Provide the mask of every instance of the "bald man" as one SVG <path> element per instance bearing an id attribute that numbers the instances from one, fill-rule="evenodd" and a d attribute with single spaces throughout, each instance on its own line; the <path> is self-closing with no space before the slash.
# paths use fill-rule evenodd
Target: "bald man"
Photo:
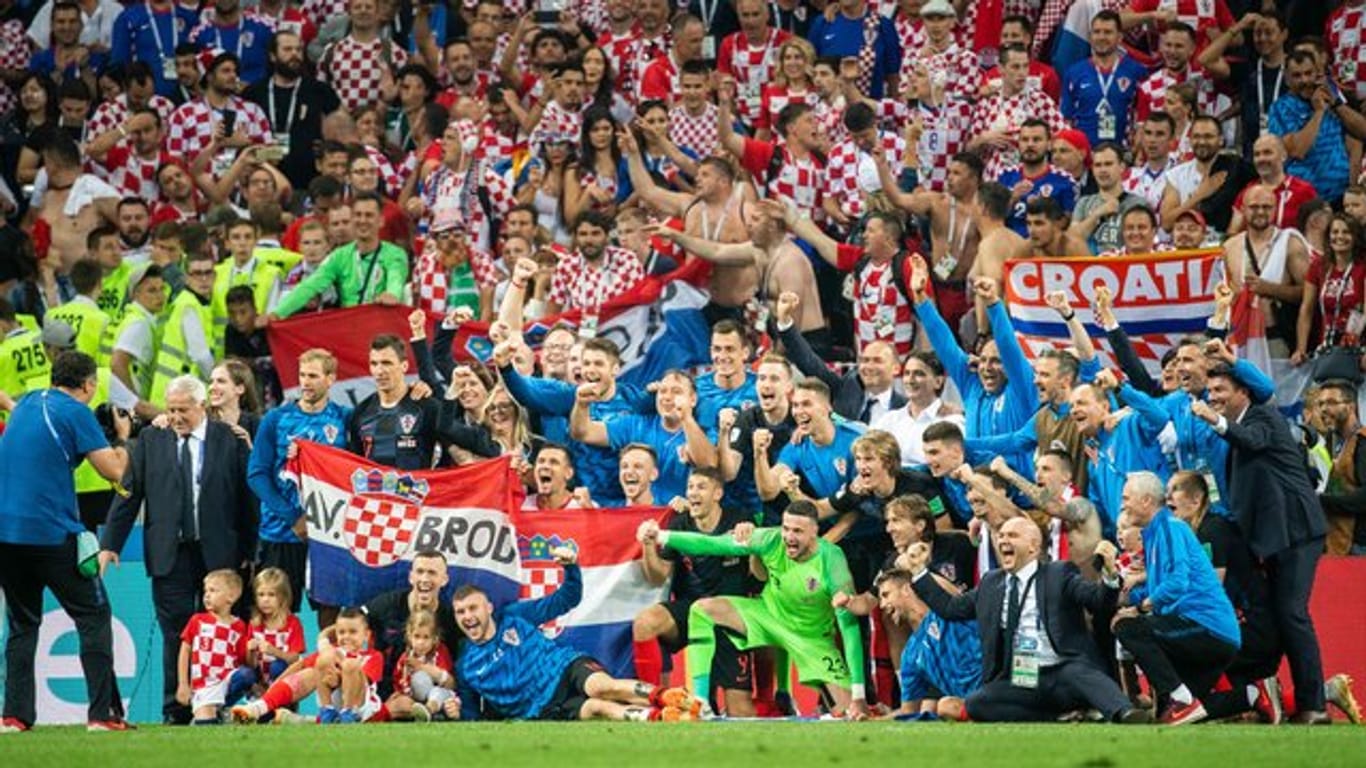
<path id="1" fill-rule="evenodd" d="M 1087 709 L 1099 710 L 1109 721 L 1125 724 L 1151 722 L 1151 713 L 1133 708 L 1121 689 L 1104 671 L 1103 662 L 1088 625 L 1085 612 L 1100 613 L 1115 603 L 1119 584 L 1114 572 L 1115 547 L 1104 541 L 1095 549 L 1103 564 L 1104 582 L 1086 581 L 1071 562 L 1039 562 L 1043 539 L 1039 527 L 1025 517 L 1005 521 L 995 539 L 1000 568 L 986 573 L 976 588 L 957 597 L 949 594 L 928 574 L 929 547 L 921 542 L 907 550 L 904 566 L 912 572 L 914 592 L 938 615 L 949 621 L 977 620 L 983 651 L 983 686 L 965 699 L 966 717 L 979 722 L 1053 721 L 1065 713 Z"/>
<path id="2" fill-rule="evenodd" d="M 1243 197 L 1246 231 L 1226 240 L 1223 249 L 1227 280 L 1234 290 L 1250 290 L 1259 301 L 1267 319 L 1266 334 L 1272 357 L 1285 358 L 1296 344 L 1295 330 L 1309 259 L 1309 245 L 1297 230 L 1280 228 L 1275 224 L 1279 202 L 1277 194 L 1271 187 L 1259 185 L 1246 191 Z"/>
<path id="3" fill-rule="evenodd" d="M 1284 169 L 1287 156 L 1282 139 L 1277 135 L 1266 133 L 1257 138 L 1253 145 L 1253 163 L 1258 179 L 1248 184 L 1234 201 L 1234 213 L 1231 219 L 1228 232 L 1230 236 L 1242 232 L 1246 225 L 1244 218 L 1244 198 L 1252 188 L 1260 185 L 1270 188 L 1276 197 L 1277 204 L 1273 224 L 1281 228 L 1297 227 L 1300 206 L 1315 198 L 1317 194 L 1313 186 L 1303 179 L 1287 174 Z"/>

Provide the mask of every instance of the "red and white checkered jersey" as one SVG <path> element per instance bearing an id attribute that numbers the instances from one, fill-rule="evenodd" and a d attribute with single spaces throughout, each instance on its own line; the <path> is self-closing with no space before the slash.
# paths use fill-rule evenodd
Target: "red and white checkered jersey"
<path id="1" fill-rule="evenodd" d="M 718 71 L 733 78 L 736 84 L 736 114 L 746 125 L 753 125 L 759 114 L 762 104 L 762 92 L 765 84 L 771 81 L 777 71 L 778 63 L 777 50 L 791 35 L 787 31 L 770 28 L 762 42 L 753 46 L 743 31 L 734 32 L 723 39 L 719 47 L 717 63 Z"/>
<path id="2" fill-rule="evenodd" d="M 131 112 L 128 105 L 127 95 L 123 94 L 112 100 L 102 103 L 87 122 L 84 131 L 84 140 L 88 142 L 108 131 L 115 130 L 129 119 Z M 169 124 L 170 118 L 176 107 L 170 100 L 159 95 L 153 95 L 148 101 L 148 107 L 156 111 L 160 118 L 163 128 Z M 130 137 L 119 138 L 119 145 L 130 144 Z"/>
<path id="3" fill-rule="evenodd" d="M 412 671 L 409 667 L 408 661 L 411 657 L 414 662 L 426 665 L 433 665 L 444 671 L 454 679 L 453 665 L 448 649 L 444 644 L 437 642 L 434 647 L 432 652 L 424 656 L 414 655 L 410 650 L 406 650 L 399 656 L 393 671 L 394 693 L 412 696 L 411 677 Z"/>
<path id="4" fill-rule="evenodd" d="M 778 199 L 789 200 L 808 215 L 816 218 L 821 208 L 822 194 L 825 187 L 825 168 L 818 158 L 810 156 L 803 160 L 797 160 L 784 144 L 745 139 L 741 162 L 754 178 L 763 196 Z M 774 153 L 781 153 L 781 161 L 775 174 L 768 174 Z"/>
<path id="5" fill-rule="evenodd" d="M 305 45 L 309 44 L 316 38 L 317 28 L 312 21 L 301 9 L 287 6 L 282 9 L 281 13 L 277 16 L 266 13 L 258 7 L 254 8 L 244 9 L 244 15 L 259 20 L 267 26 L 274 32 L 287 31 L 293 32 L 301 37 Z"/>
<path id="6" fill-rule="evenodd" d="M 910 120 L 920 120 L 923 128 L 916 146 L 915 162 L 919 184 L 937 192 L 944 192 L 950 161 L 954 155 L 966 148 L 971 127 L 973 106 L 970 102 L 956 101 L 937 106 L 921 103 L 911 108 L 900 101 L 882 100 L 880 107 L 880 118 L 900 127 Z"/>
<path id="7" fill-rule="evenodd" d="M 576 109 L 567 108 L 557 101 L 548 101 L 542 112 L 540 120 L 531 133 L 528 144 L 533 152 L 538 152 L 542 144 L 555 137 L 566 137 L 577 146 L 581 137 L 583 113 L 582 108 Z"/>
<path id="8" fill-rule="evenodd" d="M 680 104 L 669 111 L 669 130 L 670 138 L 678 147 L 692 150 L 700 160 L 715 153 L 719 142 L 717 123 L 719 110 L 714 103 L 707 102 L 701 115 L 695 116 L 689 114 L 684 106 Z"/>
<path id="9" fill-rule="evenodd" d="M 1025 121 L 1038 118 L 1046 122 L 1053 134 L 1066 128 L 1067 124 L 1052 99 L 1042 91 L 1026 87 L 1022 92 L 1008 97 L 999 92 L 980 101 L 974 109 L 971 133 L 974 137 L 989 131 L 997 131 L 1014 135 Z M 1019 154 L 1013 147 L 1007 150 L 989 149 L 984 158 L 986 163 L 985 178 L 996 178 L 1005 170 L 1019 163 Z"/>
<path id="10" fill-rule="evenodd" d="M 943 88 L 943 98 L 947 101 L 961 101 L 976 102 L 982 89 L 982 75 L 978 55 L 955 43 L 943 51 L 932 52 L 927 46 L 914 56 L 924 61 L 934 88 Z"/>
<path id="11" fill-rule="evenodd" d="M 489 88 L 499 80 L 494 72 L 482 70 L 477 70 L 469 83 L 462 85 L 455 84 L 448 70 L 443 66 L 438 81 L 444 90 L 436 96 L 436 102 L 450 110 L 461 97 L 465 97 L 473 99 L 485 99 Z"/>
<path id="12" fill-rule="evenodd" d="M 193 615 L 181 634 L 181 641 L 190 648 L 190 684 L 192 689 L 199 690 L 222 682 L 246 662 L 248 633 L 246 622 L 239 618 L 224 622 L 212 613 L 202 612 Z"/>
<path id="13" fill-rule="evenodd" d="M 1140 83 L 1135 108 L 1135 124 L 1144 120 L 1150 112 L 1165 110 L 1165 92 L 1172 86 L 1189 81 L 1195 85 L 1197 94 L 1197 107 L 1202 114 L 1216 114 L 1229 103 L 1228 98 L 1218 93 L 1212 80 L 1204 70 L 1196 64 L 1191 64 L 1184 72 L 1172 73 L 1164 67 L 1154 72 L 1146 79 Z"/>
<path id="14" fill-rule="evenodd" d="M 1338 85 L 1359 100 L 1366 98 L 1366 47 L 1363 43 L 1363 34 L 1366 30 L 1366 6 L 1345 4 L 1338 8 L 1329 16 L 1325 26 L 1325 38 L 1329 47 L 1332 63 L 1332 73 Z"/>
<path id="15" fill-rule="evenodd" d="M 492 118 L 485 118 L 482 128 L 480 143 L 475 153 L 475 158 L 482 158 L 491 164 L 495 164 L 501 161 L 512 159 L 518 149 L 527 149 L 527 142 L 522 140 L 517 136 L 509 136 L 499 131 Z"/>
<path id="16" fill-rule="evenodd" d="M 816 122 L 822 133 L 828 141 L 828 146 L 832 146 L 848 138 L 848 132 L 843 123 L 843 117 L 846 104 L 845 98 L 841 95 L 836 97 L 834 101 L 818 100 L 813 109 Z"/>
<path id="17" fill-rule="evenodd" d="M 631 65 L 637 88 L 639 87 L 639 81 L 648 66 L 657 59 L 661 57 L 667 57 L 672 46 L 671 33 L 666 26 L 664 33 L 649 39 L 642 32 L 639 36 L 637 44 L 632 49 L 634 60 Z"/>
<path id="18" fill-rule="evenodd" d="M 160 191 L 156 179 L 156 173 L 162 165 L 173 160 L 173 156 L 165 152 L 159 152 L 151 159 L 142 158 L 126 146 L 115 146 L 109 150 L 103 164 L 96 166 L 96 173 L 117 190 L 122 197 L 138 197 L 150 202 L 160 198 Z"/>
<path id="19" fill-rule="evenodd" d="M 908 83 L 917 62 L 916 52 L 921 51 L 928 42 L 928 38 L 924 28 L 923 20 L 917 16 L 909 16 L 903 13 L 897 13 L 893 22 L 903 54 L 899 74 L 903 84 Z"/>
<path id="20" fill-rule="evenodd" d="M 318 68 L 318 77 L 332 86 L 344 108 L 353 112 L 361 106 L 374 103 L 380 99 L 380 86 L 386 63 L 391 72 L 395 72 L 407 63 L 407 53 L 395 43 L 377 38 L 369 42 L 361 42 L 349 35 L 327 47 Z"/>
<path id="21" fill-rule="evenodd" d="M 31 54 L 30 43 L 23 24 L 17 19 L 0 24 L 0 68 L 21 72 L 28 70 Z M 18 103 L 17 90 L 5 82 L 0 82 L 0 114 L 9 113 Z"/>
<path id="22" fill-rule="evenodd" d="M 386 154 L 374 147 L 365 145 L 364 149 L 368 157 L 375 165 L 379 175 L 384 184 L 385 195 L 391 199 L 396 198 L 407 178 L 400 175 Z"/>
<path id="23" fill-rule="evenodd" d="M 601 34 L 595 43 L 605 54 L 614 77 L 616 91 L 632 98 L 636 92 L 637 73 L 635 66 L 640 57 L 637 49 L 641 44 L 638 27 L 634 27 L 625 35 L 614 35 L 609 32 Z"/>
<path id="24" fill-rule="evenodd" d="M 1141 197 L 1155 213 L 1160 207 L 1161 200 L 1167 184 L 1167 175 L 1178 163 L 1170 155 L 1166 165 L 1155 171 L 1145 164 L 1129 168 L 1126 172 L 1122 183 L 1124 190 Z"/>
<path id="25" fill-rule="evenodd" d="M 778 117 L 783 108 L 792 103 L 806 103 L 814 109 L 820 101 L 819 94 L 813 90 L 798 92 L 791 92 L 787 86 L 769 85 L 764 87 L 761 93 L 761 104 L 760 111 L 754 126 L 756 130 L 767 129 L 776 137 Z"/>
<path id="26" fill-rule="evenodd" d="M 871 155 L 858 148 L 852 140 L 846 139 L 833 147 L 827 158 L 825 193 L 834 197 L 842 212 L 853 219 L 865 214 L 867 196 L 882 189 Z M 902 167 L 905 144 L 904 139 L 894 131 L 880 131 L 880 142 L 890 168 L 897 169 Z"/>
<path id="27" fill-rule="evenodd" d="M 288 652 L 302 654 L 306 647 L 306 643 L 302 624 L 296 615 L 290 614 L 286 619 L 283 626 L 275 629 L 262 624 L 252 623 L 249 628 L 249 638 L 263 642 L 273 648 Z M 272 655 L 262 654 L 258 661 L 264 666 L 278 659 Z"/>
<path id="28" fill-rule="evenodd" d="M 320 29 L 331 19 L 335 17 L 348 15 L 348 0 L 304 0 L 300 8 L 310 22 Z"/>
<path id="29" fill-rule="evenodd" d="M 656 58 L 647 65 L 641 73 L 638 90 L 639 101 L 661 100 L 671 104 L 680 98 L 681 87 L 678 69 L 671 56 L 665 55 Z"/>
<path id="30" fill-rule="evenodd" d="M 221 111 L 215 110 L 202 98 L 181 105 L 173 112 L 169 121 L 165 143 L 166 150 L 172 155 L 190 162 L 210 144 L 215 126 L 221 119 Z M 230 97 L 225 108 L 236 112 L 236 130 L 242 131 L 253 144 L 270 143 L 272 135 L 270 123 L 261 107 L 238 97 Z"/>
<path id="31" fill-rule="evenodd" d="M 1145 13 L 1160 10 L 1176 12 L 1176 20 L 1190 26 L 1198 35 L 1197 51 L 1204 47 L 1205 41 L 1217 37 L 1220 31 L 1230 28 L 1236 23 L 1224 0 L 1133 0 L 1129 5 L 1135 13 Z"/>
<path id="32" fill-rule="evenodd" d="M 444 315 L 447 309 L 449 270 L 442 262 L 441 253 L 433 240 L 428 239 L 415 265 L 412 278 L 415 298 L 418 307 L 428 312 Z M 478 288 L 495 287 L 501 278 L 491 255 L 484 251 L 467 245 L 471 273 Z"/>
<path id="33" fill-rule="evenodd" d="M 913 307 L 897 286 L 892 273 L 896 259 L 877 266 L 870 260 L 853 276 L 853 303 L 856 340 L 860 349 L 872 342 L 880 340 L 894 344 L 899 358 L 903 358 L 911 352 L 915 328 Z M 862 246 L 839 244 L 836 268 L 843 272 L 853 272 L 866 254 Z M 910 263 L 908 258 L 902 262 L 908 272 Z M 908 285 L 910 275 L 902 275 Z"/>
<path id="34" fill-rule="evenodd" d="M 553 277 L 548 301 L 559 304 L 563 309 L 596 309 L 639 284 L 645 277 L 643 267 L 635 254 L 627 250 L 608 245 L 596 265 L 590 266 L 577 250 L 560 259 Z"/>

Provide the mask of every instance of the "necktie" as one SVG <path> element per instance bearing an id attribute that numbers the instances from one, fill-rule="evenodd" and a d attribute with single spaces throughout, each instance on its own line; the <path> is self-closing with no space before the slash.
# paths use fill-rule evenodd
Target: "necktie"
<path id="1" fill-rule="evenodd" d="M 191 438 L 188 436 L 181 438 L 178 459 L 181 488 L 181 508 L 180 539 L 184 542 L 191 542 L 197 540 L 198 536 L 194 504 L 193 461 L 189 445 Z"/>
<path id="2" fill-rule="evenodd" d="M 1020 588 L 1018 576 L 1012 574 L 1009 578 L 1009 584 L 1005 636 L 1005 673 L 1009 674 L 1012 662 L 1014 641 L 1018 629 L 1022 607 L 1020 603 Z"/>
<path id="3" fill-rule="evenodd" d="M 875 401 L 871 398 L 866 398 L 863 408 L 860 415 L 860 421 L 866 424 L 871 423 L 872 410 Z"/>

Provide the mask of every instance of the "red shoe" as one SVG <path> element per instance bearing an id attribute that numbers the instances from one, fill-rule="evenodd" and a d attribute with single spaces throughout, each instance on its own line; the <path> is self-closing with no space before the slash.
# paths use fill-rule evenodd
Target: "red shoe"
<path id="1" fill-rule="evenodd" d="M 136 726 L 120 718 L 101 721 L 90 721 L 87 726 L 87 732 L 118 732 L 136 730 Z"/>
<path id="2" fill-rule="evenodd" d="M 21 733 L 29 731 L 30 727 L 19 719 L 12 717 L 4 717 L 0 722 L 0 734 L 6 734 Z"/>
<path id="3" fill-rule="evenodd" d="M 650 704 L 661 709 L 670 707 L 687 711 L 695 715 L 700 714 L 702 709 L 702 701 L 691 694 L 687 689 L 679 687 L 664 688 L 656 687 L 650 696 Z"/>
<path id="4" fill-rule="evenodd" d="M 1182 704 L 1172 701 L 1157 720 L 1160 724 L 1176 726 L 1200 722 L 1207 717 L 1207 713 L 1201 702 L 1197 699 L 1188 704 Z"/>
<path id="5" fill-rule="evenodd" d="M 1279 682 L 1275 676 L 1256 681 L 1254 685 L 1257 691 L 1257 697 L 1253 707 L 1267 724 L 1278 725 L 1284 720 L 1284 712 L 1281 701 L 1281 692 Z"/>

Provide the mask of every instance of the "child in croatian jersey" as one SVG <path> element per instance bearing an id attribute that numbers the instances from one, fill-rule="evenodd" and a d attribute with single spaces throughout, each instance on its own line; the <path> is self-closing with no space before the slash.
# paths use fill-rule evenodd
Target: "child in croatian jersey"
<path id="1" fill-rule="evenodd" d="M 1127 513 L 1121 513 L 1117 521 L 1117 538 L 1121 551 L 1116 560 L 1116 569 L 1122 584 L 1120 605 L 1137 606 L 1146 594 L 1146 577 L 1142 536 L 1142 528 L 1135 524 Z M 1132 655 L 1116 640 L 1116 658 L 1119 663 L 1122 687 L 1132 700 L 1137 701 L 1140 694 L 1137 669 Z"/>
<path id="2" fill-rule="evenodd" d="M 305 640 L 301 621 L 291 612 L 292 590 L 287 574 L 281 569 L 272 567 L 261 570 L 253 580 L 254 601 L 253 614 L 249 624 L 248 652 L 253 656 L 253 665 L 241 669 L 234 675 L 227 702 L 232 705 L 251 689 L 261 693 L 283 673 L 285 669 L 299 659 L 305 649 Z"/>
<path id="3" fill-rule="evenodd" d="M 409 616 L 405 629 L 407 648 L 397 661 L 394 670 L 394 692 L 386 703 L 386 708 L 393 719 L 410 719 L 421 722 L 459 717 L 458 700 L 454 691 L 453 664 L 448 650 L 439 638 L 439 630 L 435 614 L 426 610 L 417 610 Z"/>
<path id="4" fill-rule="evenodd" d="M 195 725 L 218 724 L 220 707 L 225 705 L 232 675 L 240 668 L 248 664 L 248 631 L 245 621 L 232 615 L 232 607 L 242 594 L 241 577 L 233 570 L 221 569 L 206 574 L 203 581 L 203 603 L 205 611 L 193 615 L 181 634 L 176 699 L 180 704 L 191 706 Z"/>
<path id="5" fill-rule="evenodd" d="M 300 718 L 286 714 L 285 707 L 297 703 L 316 691 L 320 706 L 317 722 L 327 724 L 368 722 L 385 719 L 386 714 L 377 692 L 377 684 L 383 673 L 383 655 L 365 646 L 370 629 L 365 615 L 360 609 L 346 608 L 340 611 L 335 623 L 321 634 L 318 651 L 291 664 L 259 700 L 231 708 L 232 719 L 239 724 L 252 724 L 274 711 L 277 720 L 299 722 Z"/>

